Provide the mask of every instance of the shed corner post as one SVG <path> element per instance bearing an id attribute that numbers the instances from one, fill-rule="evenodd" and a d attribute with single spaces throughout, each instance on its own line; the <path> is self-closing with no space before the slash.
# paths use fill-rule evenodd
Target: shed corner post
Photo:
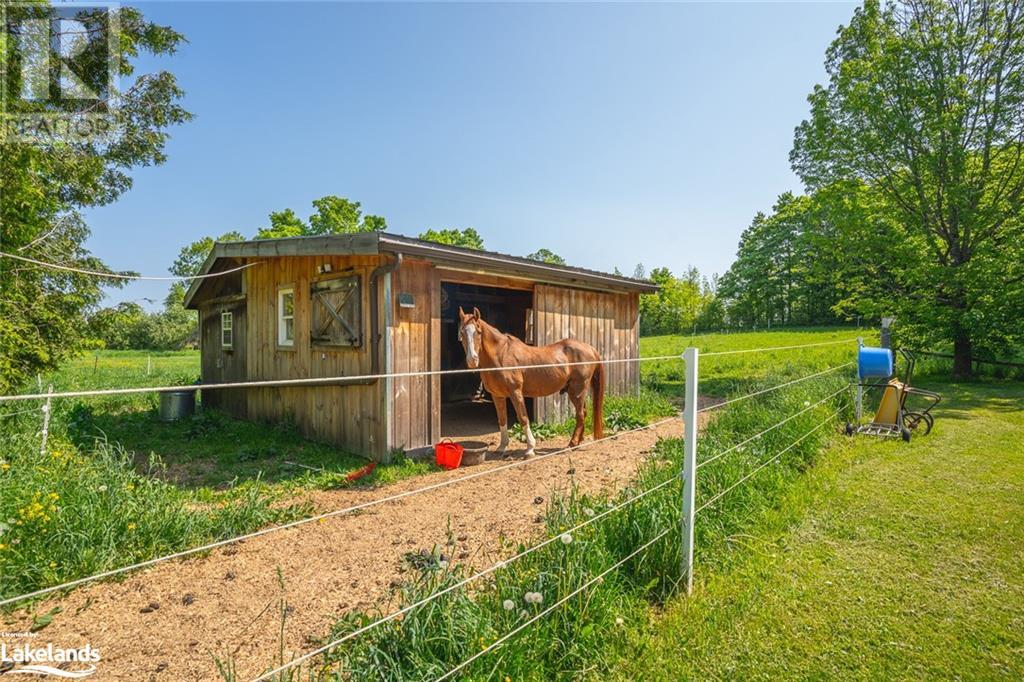
<path id="1" fill-rule="evenodd" d="M 682 356 L 685 363 L 684 420 L 684 452 L 682 472 L 682 511 L 681 515 L 682 551 L 682 569 L 686 584 L 686 594 L 692 594 L 693 582 L 694 529 L 695 511 L 695 480 L 696 474 L 698 391 L 699 363 L 699 350 L 695 347 L 687 347 Z"/>

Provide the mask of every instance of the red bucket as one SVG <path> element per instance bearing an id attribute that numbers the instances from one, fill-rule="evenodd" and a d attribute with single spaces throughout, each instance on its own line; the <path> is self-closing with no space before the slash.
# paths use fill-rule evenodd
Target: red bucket
<path id="1" fill-rule="evenodd" d="M 463 451 L 463 447 L 449 439 L 445 439 L 435 445 L 435 455 L 437 464 L 443 468 L 451 470 L 460 467 Z"/>

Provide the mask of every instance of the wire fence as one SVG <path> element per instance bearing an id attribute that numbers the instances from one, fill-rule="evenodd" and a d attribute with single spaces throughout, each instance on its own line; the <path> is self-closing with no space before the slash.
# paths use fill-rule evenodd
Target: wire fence
<path id="1" fill-rule="evenodd" d="M 683 488 L 680 531 L 683 551 L 683 571 L 689 591 L 693 575 L 693 531 L 696 514 L 712 508 L 720 500 L 833 422 L 845 405 L 734 482 L 697 506 L 694 495 L 697 470 L 729 455 L 836 398 L 849 388 L 849 383 L 753 435 L 698 463 L 697 415 L 749 400 L 847 369 L 855 363 L 844 363 L 701 408 L 697 406 L 699 376 L 698 358 L 784 351 L 856 342 L 854 338 L 827 342 L 703 353 L 692 347 L 683 354 L 607 360 L 594 362 L 534 364 L 507 368 L 486 368 L 387 373 L 294 380 L 253 381 L 191 386 L 170 386 L 52 392 L 0 397 L 0 401 L 44 400 L 44 447 L 50 408 L 53 399 L 181 390 L 185 388 L 216 389 L 230 388 L 317 385 L 348 381 L 426 376 L 632 362 L 683 360 L 686 365 L 686 399 L 681 419 L 686 427 L 685 452 L 681 472 L 626 499 L 565 531 L 572 534 L 633 505 L 652 494 L 681 482 Z M 209 551 L 221 547 L 411 497 L 532 463 L 679 420 L 680 414 L 602 438 L 460 476 L 238 536 L 217 541 L 0 600 L 0 608 L 93 582 Z M 254 682 L 274 678 L 296 668 L 368 632 L 520 560 L 559 540 L 556 534 L 490 566 L 290 660 L 254 678 Z M 595 576 L 437 678 L 442 681 L 456 675 L 580 593 L 600 584 L 602 578 L 641 554 L 674 530 L 664 529 Z"/>

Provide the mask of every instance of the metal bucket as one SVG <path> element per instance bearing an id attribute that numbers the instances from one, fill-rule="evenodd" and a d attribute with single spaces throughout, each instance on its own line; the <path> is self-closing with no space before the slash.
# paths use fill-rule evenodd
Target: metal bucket
<path id="1" fill-rule="evenodd" d="M 195 408 L 195 395 L 196 391 L 194 390 L 185 390 L 166 392 L 160 394 L 160 407 L 159 414 L 161 421 L 170 422 L 189 417 L 193 415 Z"/>

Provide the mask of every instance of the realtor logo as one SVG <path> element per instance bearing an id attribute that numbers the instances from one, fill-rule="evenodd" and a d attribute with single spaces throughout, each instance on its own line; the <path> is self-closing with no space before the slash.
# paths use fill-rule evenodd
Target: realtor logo
<path id="1" fill-rule="evenodd" d="M 0 14 L 5 38 L 0 59 L 3 74 L 0 97 L 3 117 L 4 141 L 30 141 L 46 143 L 80 141 L 109 133 L 113 125 L 111 114 L 114 106 L 119 66 L 117 38 L 119 14 L 117 5 L 100 3 L 62 3 L 58 5 L 3 2 Z"/>
<path id="2" fill-rule="evenodd" d="M 44 646 L 33 646 L 28 643 L 9 647 L 6 643 L 0 643 L 0 675 L 17 675 L 21 674 L 46 676 L 67 679 L 83 679 L 95 674 L 97 670 L 96 664 L 100 662 L 100 651 L 88 644 L 80 648 L 66 648 L 56 647 L 51 643 Z"/>

